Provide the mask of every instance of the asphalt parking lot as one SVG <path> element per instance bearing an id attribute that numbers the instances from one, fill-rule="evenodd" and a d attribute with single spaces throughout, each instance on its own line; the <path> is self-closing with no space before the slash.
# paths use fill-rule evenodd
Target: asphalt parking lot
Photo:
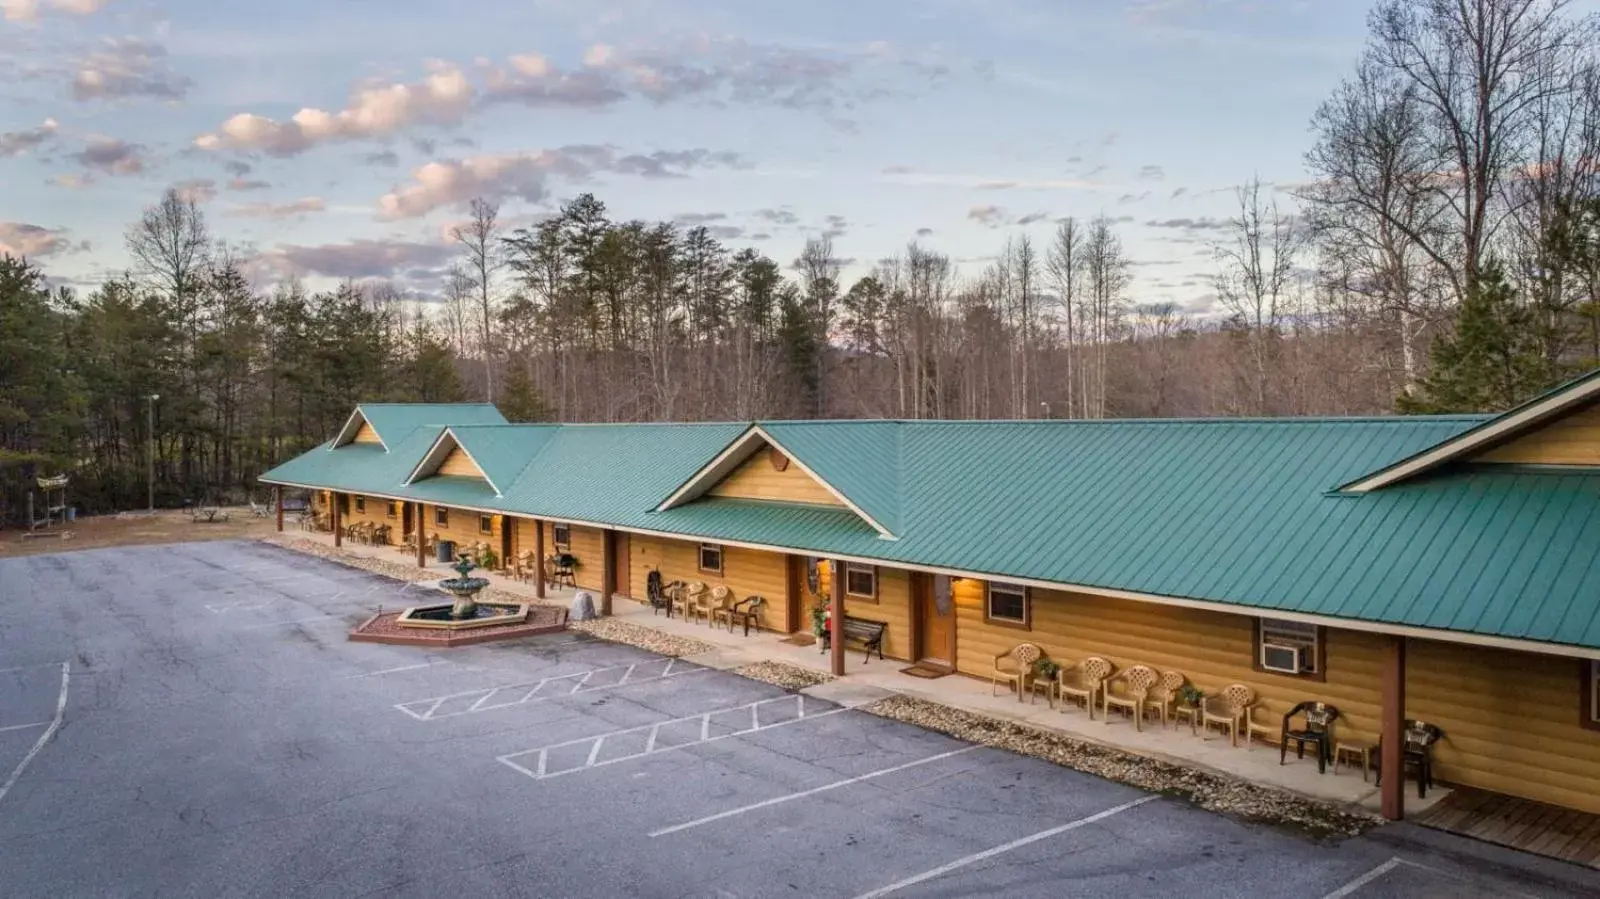
<path id="1" fill-rule="evenodd" d="M 345 631 L 373 610 L 416 603 L 419 590 L 257 542 L 110 549 L 0 560 L 0 896 L 608 896 L 1152 896 L 1451 897 L 1600 895 L 1599 874 L 1401 825 L 1334 846 L 1251 825 L 1039 761 L 983 748 L 735 676 L 570 633 L 440 652 L 345 642 Z"/>

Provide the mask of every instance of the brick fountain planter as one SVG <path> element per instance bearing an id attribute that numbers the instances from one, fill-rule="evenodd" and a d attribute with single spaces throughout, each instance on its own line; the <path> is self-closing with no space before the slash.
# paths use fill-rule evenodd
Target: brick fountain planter
<path id="1" fill-rule="evenodd" d="M 467 576 L 476 566 L 464 556 L 455 567 L 459 577 L 442 580 L 438 587 L 456 597 L 452 603 L 411 607 L 398 612 L 379 612 L 351 631 L 348 640 L 401 645 L 448 647 L 512 639 L 565 630 L 567 610 L 523 603 L 477 602 L 474 597 L 488 585 L 487 579 Z"/>

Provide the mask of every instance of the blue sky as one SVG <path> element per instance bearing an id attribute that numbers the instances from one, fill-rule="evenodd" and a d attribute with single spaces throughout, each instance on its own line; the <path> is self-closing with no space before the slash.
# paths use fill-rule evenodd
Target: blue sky
<path id="1" fill-rule="evenodd" d="M 732 247 L 753 246 L 787 264 L 808 235 L 829 234 L 855 276 L 915 238 L 977 270 L 1015 233 L 1045 239 L 1060 216 L 1112 216 L 1136 264 L 1133 298 L 1205 309 L 1214 223 L 1230 215 L 1234 186 L 1252 176 L 1284 187 L 1302 179 L 1309 118 L 1361 52 L 1369 3 L 1323 0 L 816 0 L 803 4 L 731 0 L 531 0 L 505 5 L 382 0 L 246 2 L 224 0 L 0 0 L 0 249 L 28 252 L 61 281 L 89 284 L 126 266 L 123 229 L 170 184 L 201 200 L 214 231 L 263 278 L 293 273 L 316 285 L 341 277 L 394 276 L 404 288 L 427 292 L 454 251 L 445 236 L 471 195 L 498 196 L 512 224 L 528 223 L 579 192 L 594 191 L 616 217 L 706 222 Z"/>

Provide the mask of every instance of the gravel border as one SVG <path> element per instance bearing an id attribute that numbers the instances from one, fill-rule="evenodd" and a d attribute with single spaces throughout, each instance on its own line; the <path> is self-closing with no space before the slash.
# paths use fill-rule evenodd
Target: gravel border
<path id="1" fill-rule="evenodd" d="M 1284 828 L 1315 839 L 1340 839 L 1356 836 L 1383 823 L 1382 817 L 1348 805 L 1316 800 L 1281 789 L 1139 755 L 1021 724 L 904 696 L 894 696 L 860 707 L 861 711 L 927 728 L 973 743 L 1003 749 L 1146 790 L 1186 800 L 1205 810 Z"/>
<path id="2" fill-rule="evenodd" d="M 731 669 L 731 673 L 750 679 L 767 683 L 792 691 L 797 691 L 833 681 L 834 676 L 788 663 L 775 661 L 760 661 Z"/>
<path id="3" fill-rule="evenodd" d="M 568 630 L 582 632 L 601 640 L 629 645 L 665 656 L 675 657 L 690 656 L 713 651 L 718 647 L 695 638 L 672 635 L 650 628 L 612 618 L 601 618 L 584 621 L 568 621 Z"/>

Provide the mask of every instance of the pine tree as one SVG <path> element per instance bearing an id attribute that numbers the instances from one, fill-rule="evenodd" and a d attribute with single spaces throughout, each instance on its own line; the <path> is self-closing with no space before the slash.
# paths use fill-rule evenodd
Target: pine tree
<path id="1" fill-rule="evenodd" d="M 1497 261 L 1486 262 L 1468 290 L 1460 308 L 1455 333 L 1437 338 L 1430 354 L 1430 371 L 1416 397 L 1403 395 L 1396 400 L 1400 412 L 1418 414 L 1503 411 L 1529 399 L 1549 385 L 1528 312 L 1521 304 Z"/>
<path id="2" fill-rule="evenodd" d="M 498 405 L 507 420 L 514 423 L 525 423 L 546 421 L 551 418 L 551 410 L 529 376 L 525 366 L 514 365 L 508 375 Z"/>

